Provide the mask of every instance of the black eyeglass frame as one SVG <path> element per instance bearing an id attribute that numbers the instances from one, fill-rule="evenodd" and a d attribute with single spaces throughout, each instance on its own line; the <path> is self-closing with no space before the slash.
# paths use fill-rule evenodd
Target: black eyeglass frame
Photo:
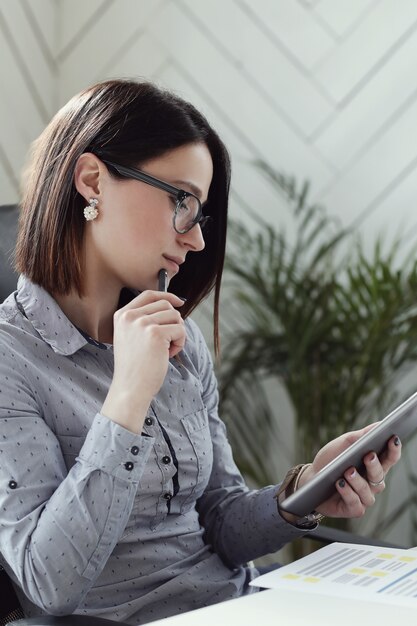
<path id="1" fill-rule="evenodd" d="M 105 159 L 101 159 L 104 163 L 117 171 L 123 177 L 140 181 L 162 190 L 175 197 L 176 203 L 173 218 L 173 229 L 179 234 L 184 234 L 190 231 L 196 224 L 200 224 L 200 228 L 203 229 L 207 222 L 211 219 L 210 216 L 204 216 L 202 212 L 202 205 L 200 199 L 192 193 L 176 187 L 149 174 L 138 169 L 120 165 Z M 197 202 L 198 209 L 196 217 L 190 223 L 191 225 L 185 229 L 179 230 L 176 226 L 176 219 L 181 203 L 188 197 L 193 197 Z"/>

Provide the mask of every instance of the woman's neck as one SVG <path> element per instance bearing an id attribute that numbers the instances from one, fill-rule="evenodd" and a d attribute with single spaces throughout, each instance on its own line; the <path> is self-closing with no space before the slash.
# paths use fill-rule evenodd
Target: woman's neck
<path id="1" fill-rule="evenodd" d="M 76 291 L 72 291 L 68 294 L 64 295 L 59 295 L 53 294 L 55 299 L 64 313 L 73 324 L 82 330 L 92 338 L 103 343 L 113 343 L 113 315 L 117 309 L 120 295 L 120 289 L 110 289 L 108 286 L 103 288 L 97 285 L 92 286 L 84 285 L 84 294 L 80 297 Z"/>

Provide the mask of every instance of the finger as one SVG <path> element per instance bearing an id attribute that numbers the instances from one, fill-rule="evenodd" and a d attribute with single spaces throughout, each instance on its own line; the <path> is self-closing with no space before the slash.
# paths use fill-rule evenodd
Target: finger
<path id="1" fill-rule="evenodd" d="M 340 496 L 342 501 L 340 508 L 340 516 L 350 518 L 358 518 L 363 516 L 366 510 L 366 508 L 360 499 L 357 493 L 356 493 L 345 479 L 340 479 L 336 484 L 336 489 Z"/>
<path id="2" fill-rule="evenodd" d="M 160 311 L 172 311 L 178 314 L 178 311 L 166 300 L 160 300 L 156 302 L 152 302 L 136 308 L 128 308 L 124 307 L 116 312 L 114 316 L 115 325 L 121 321 L 132 323 L 134 322 L 142 317 L 151 316 L 151 315 Z"/>
<path id="3" fill-rule="evenodd" d="M 385 476 L 389 471 L 401 458 L 402 446 L 401 439 L 397 436 L 393 436 L 388 442 L 386 450 L 380 455 L 380 461 L 384 471 Z"/>
<path id="4" fill-rule="evenodd" d="M 380 422 L 374 422 L 360 429 L 346 433 L 345 436 L 351 446 L 354 443 L 370 431 L 374 429 L 379 423 Z"/>
<path id="5" fill-rule="evenodd" d="M 178 354 L 184 349 L 185 341 L 185 336 L 183 341 L 172 341 L 170 345 L 169 352 L 169 359 L 173 358 Z"/>
<path id="6" fill-rule="evenodd" d="M 344 473 L 344 477 L 350 486 L 359 497 L 362 504 L 366 507 L 372 506 L 375 502 L 375 498 L 374 493 L 370 485 L 366 479 L 361 476 L 355 467 L 351 467 Z"/>
<path id="7" fill-rule="evenodd" d="M 375 422 L 370 424 L 363 428 L 354 431 L 350 431 L 341 435 L 329 443 L 326 447 L 330 444 L 337 447 L 339 453 L 344 450 L 348 448 L 357 441 L 368 432 L 377 426 L 379 422 Z"/>
<path id="8" fill-rule="evenodd" d="M 369 484 L 373 493 L 379 493 L 384 490 L 385 486 L 385 474 L 384 470 L 376 453 L 372 452 L 368 454 L 363 459 L 366 471 L 366 475 L 365 477 Z"/>
<path id="9" fill-rule="evenodd" d="M 124 307 L 116 312 L 114 316 L 115 324 L 120 322 L 133 323 L 140 319 L 147 320 L 152 324 L 152 316 L 160 312 L 165 312 L 172 315 L 172 322 L 179 321 L 184 321 L 177 309 L 173 307 L 173 305 L 165 300 L 158 300 L 160 301 L 150 303 L 136 308 L 130 308 Z"/>
<path id="10" fill-rule="evenodd" d="M 184 300 L 178 296 L 170 292 L 162 292 L 158 291 L 146 290 L 134 298 L 122 309 L 132 309 L 152 303 L 164 300 L 169 302 L 173 307 L 179 307 L 184 304 Z"/>
<path id="11" fill-rule="evenodd" d="M 157 326 L 171 324 L 179 324 L 184 327 L 184 321 L 181 316 L 179 312 L 174 309 L 170 307 L 168 310 L 157 311 L 149 315 L 140 315 L 135 321 L 141 326 Z"/>
<path id="12" fill-rule="evenodd" d="M 376 421 L 354 432 L 359 433 L 360 433 L 360 437 L 361 436 L 374 429 L 380 422 L 381 421 Z"/>
<path id="13" fill-rule="evenodd" d="M 181 351 L 184 347 L 186 339 L 185 327 L 177 324 L 172 325 L 165 325 L 159 327 L 159 333 L 161 338 L 166 344 L 168 350 L 169 358 L 173 357 Z"/>
<path id="14" fill-rule="evenodd" d="M 154 302 L 148 303 L 134 309 L 130 309 L 130 311 L 137 312 L 138 315 L 149 315 L 163 310 L 167 310 L 176 311 L 172 304 L 165 299 Z"/>

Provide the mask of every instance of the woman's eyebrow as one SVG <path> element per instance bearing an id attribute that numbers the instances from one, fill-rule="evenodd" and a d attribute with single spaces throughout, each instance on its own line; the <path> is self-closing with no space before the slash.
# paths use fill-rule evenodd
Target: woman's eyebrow
<path id="1" fill-rule="evenodd" d="M 202 191 L 194 184 L 188 181 L 182 180 L 174 180 L 172 184 L 179 185 L 182 187 L 185 185 L 189 187 L 192 193 L 200 199 L 202 195 Z"/>

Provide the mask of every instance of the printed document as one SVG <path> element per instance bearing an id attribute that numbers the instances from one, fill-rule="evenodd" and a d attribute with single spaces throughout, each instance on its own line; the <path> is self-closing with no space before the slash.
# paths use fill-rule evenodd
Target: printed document
<path id="1" fill-rule="evenodd" d="M 417 610 L 417 550 L 393 549 L 373 546 L 338 543 L 333 543 L 297 561 L 253 580 L 251 585 L 268 588 L 285 588 L 327 595 L 335 595 L 347 598 L 364 598 L 378 602 L 414 606 Z"/>

